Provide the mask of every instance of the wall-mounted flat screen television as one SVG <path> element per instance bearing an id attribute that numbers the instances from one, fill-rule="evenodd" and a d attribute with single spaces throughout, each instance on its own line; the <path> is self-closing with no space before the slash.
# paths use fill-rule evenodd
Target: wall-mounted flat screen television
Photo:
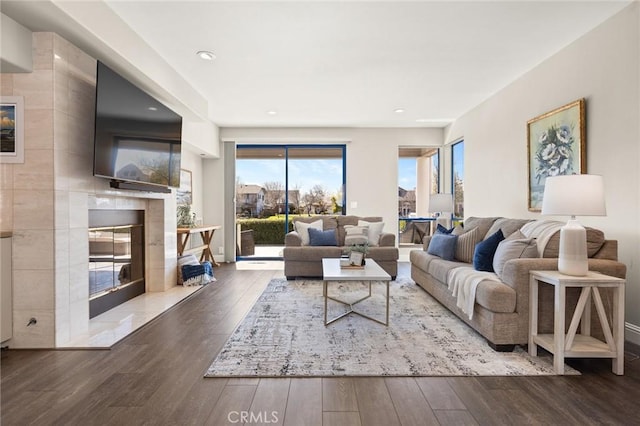
<path id="1" fill-rule="evenodd" d="M 113 187 L 162 191 L 168 187 L 179 187 L 180 179 L 181 141 L 182 117 L 99 61 L 97 67 L 94 157 L 94 175 L 111 179 Z"/>

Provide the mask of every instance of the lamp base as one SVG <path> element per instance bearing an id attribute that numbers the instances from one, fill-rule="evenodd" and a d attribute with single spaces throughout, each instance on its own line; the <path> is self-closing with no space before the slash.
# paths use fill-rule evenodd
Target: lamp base
<path id="1" fill-rule="evenodd" d="M 565 226 L 560 229 L 560 242 L 558 264 L 558 271 L 566 275 L 579 276 L 584 276 L 588 274 L 588 263 L 586 237 L 586 230 L 576 219 L 570 219 Z"/>

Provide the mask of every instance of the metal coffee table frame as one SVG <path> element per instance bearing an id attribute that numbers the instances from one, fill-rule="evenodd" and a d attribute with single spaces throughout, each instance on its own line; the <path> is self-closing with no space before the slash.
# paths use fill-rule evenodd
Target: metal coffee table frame
<path id="1" fill-rule="evenodd" d="M 389 322 L 389 287 L 391 278 L 373 259 L 367 259 L 365 267 L 361 269 L 341 269 L 339 263 L 339 259 L 333 258 L 322 259 L 323 265 L 323 286 L 324 308 L 324 324 L 326 326 L 350 314 L 355 314 L 383 325 L 388 326 Z M 385 322 L 365 314 L 354 309 L 355 305 L 371 297 L 372 293 L 371 287 L 373 282 L 386 282 L 386 303 Z M 347 302 L 328 295 L 328 284 L 332 281 L 355 281 L 368 282 L 369 288 L 368 294 L 354 302 Z M 328 304 L 328 299 L 340 303 L 349 307 L 349 310 L 334 318 L 330 319 L 327 318 Z"/>

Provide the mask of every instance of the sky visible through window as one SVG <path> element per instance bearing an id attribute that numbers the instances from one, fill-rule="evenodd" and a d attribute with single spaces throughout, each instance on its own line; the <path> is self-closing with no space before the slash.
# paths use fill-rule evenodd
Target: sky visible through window
<path id="1" fill-rule="evenodd" d="M 316 185 L 321 185 L 331 195 L 338 193 L 342 185 L 342 159 L 290 159 L 289 164 L 289 190 L 299 188 L 302 195 Z M 284 186 L 285 176 L 285 160 L 257 159 L 237 159 L 236 164 L 236 175 L 240 183 L 248 185 L 253 184 L 263 186 L 265 182 L 282 182 Z"/>
<path id="2" fill-rule="evenodd" d="M 406 190 L 412 190 L 416 188 L 417 184 L 417 169 L 416 165 L 417 163 L 415 158 L 399 158 L 399 178 L 398 185 Z"/>

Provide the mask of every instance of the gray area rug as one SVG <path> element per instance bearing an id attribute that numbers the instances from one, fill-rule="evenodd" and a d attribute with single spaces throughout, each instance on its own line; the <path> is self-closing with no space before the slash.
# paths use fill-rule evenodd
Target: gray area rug
<path id="1" fill-rule="evenodd" d="M 520 346 L 512 353 L 496 353 L 487 344 L 486 340 L 445 308 L 407 277 L 390 283 L 390 323 L 388 327 L 352 314 L 328 326 L 324 326 L 324 304 L 321 281 L 287 281 L 283 279 L 272 280 L 249 313 L 230 337 L 207 371 L 205 377 L 302 377 L 325 376 L 479 376 L 554 375 L 551 357 L 530 357 Z M 373 297 L 355 306 L 361 311 L 384 321 L 385 307 L 385 285 L 379 282 L 373 286 Z M 329 283 L 329 295 L 349 300 L 356 300 L 368 293 L 368 285 L 355 282 Z M 329 318 L 334 317 L 347 310 L 344 305 L 329 301 Z M 575 370 L 565 365 L 565 374 L 580 374 Z"/>

